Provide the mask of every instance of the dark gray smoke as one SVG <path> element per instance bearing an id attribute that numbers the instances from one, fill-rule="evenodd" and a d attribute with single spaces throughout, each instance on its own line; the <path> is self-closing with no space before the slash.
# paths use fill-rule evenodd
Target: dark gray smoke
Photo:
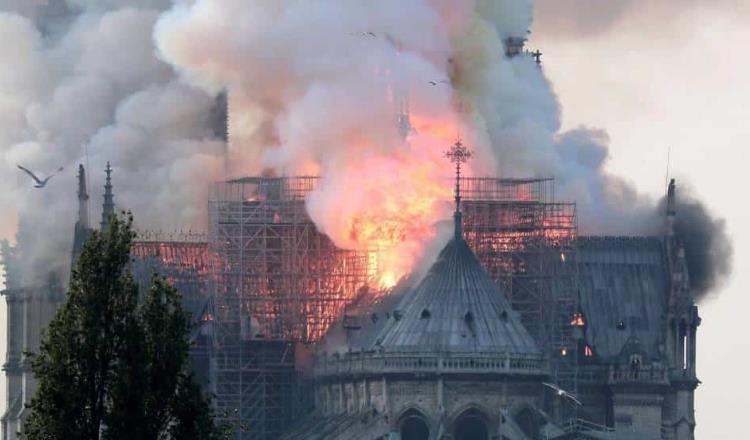
<path id="1" fill-rule="evenodd" d="M 733 269 L 733 246 L 727 231 L 725 220 L 714 215 L 705 204 L 686 192 L 682 186 L 678 190 L 675 226 L 675 236 L 684 246 L 693 295 L 698 302 L 710 298 L 710 294 L 715 291 L 726 282 Z M 659 204 L 659 213 L 663 215 L 667 203 L 662 199 Z"/>

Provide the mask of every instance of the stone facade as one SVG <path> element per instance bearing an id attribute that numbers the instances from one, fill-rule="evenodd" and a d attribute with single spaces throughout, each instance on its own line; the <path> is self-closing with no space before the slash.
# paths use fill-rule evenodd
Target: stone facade
<path id="1" fill-rule="evenodd" d="M 35 353 L 39 351 L 43 331 L 52 319 L 65 298 L 65 291 L 58 274 L 49 274 L 46 283 L 34 286 L 27 286 L 18 275 L 20 271 L 18 255 L 23 249 L 12 248 L 7 242 L 2 245 L 1 252 L 6 273 L 6 289 L 2 292 L 7 304 L 7 344 L 6 361 L 2 368 L 6 375 L 7 387 L 6 411 L 2 418 L 2 440 L 17 440 L 27 413 L 27 407 L 37 389 L 37 382 L 32 372 L 28 353 Z M 90 233 L 88 218 L 88 199 L 85 170 L 81 164 L 78 175 L 78 192 L 79 210 L 73 236 L 71 263 L 72 268 Z M 109 165 L 106 192 L 109 196 L 109 210 L 113 210 Z"/>
<path id="2" fill-rule="evenodd" d="M 4 291 L 8 312 L 7 329 L 8 341 L 5 364 L 3 366 L 6 376 L 7 386 L 7 410 L 2 418 L 3 440 L 16 440 L 26 414 L 25 405 L 29 404 L 37 388 L 37 383 L 31 371 L 30 361 L 26 353 L 33 353 L 38 351 L 41 339 L 41 331 L 47 326 L 64 298 L 63 290 L 59 283 L 51 282 L 48 286 L 36 288 L 11 288 Z"/>

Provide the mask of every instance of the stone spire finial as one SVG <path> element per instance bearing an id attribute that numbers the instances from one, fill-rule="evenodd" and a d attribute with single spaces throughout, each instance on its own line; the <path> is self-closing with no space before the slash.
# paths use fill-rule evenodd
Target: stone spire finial
<path id="1" fill-rule="evenodd" d="M 87 190 L 85 167 L 81 163 L 78 170 L 78 194 L 79 207 L 78 218 L 75 225 L 74 232 L 71 266 L 72 271 L 85 243 L 89 236 L 90 231 L 88 203 L 89 197 Z"/>
<path id="2" fill-rule="evenodd" d="M 460 203 L 461 203 L 460 187 L 461 171 L 461 166 L 465 163 L 473 156 L 473 152 L 466 147 L 459 138 L 455 143 L 445 154 L 445 155 L 450 161 L 456 165 L 455 203 L 454 223 L 455 229 L 455 238 L 462 238 L 462 223 Z"/>
<path id="3" fill-rule="evenodd" d="M 671 179 L 668 187 L 666 212 L 667 230 L 666 232 L 668 237 L 674 237 L 674 223 L 676 215 L 676 188 L 675 179 Z"/>
<path id="4" fill-rule="evenodd" d="M 79 204 L 78 222 L 81 227 L 85 229 L 89 229 L 88 208 L 88 204 L 89 196 L 87 192 L 86 178 L 84 166 L 80 163 L 78 174 L 78 192 L 77 192 Z"/>
<path id="5" fill-rule="evenodd" d="M 112 169 L 108 160 L 105 171 L 106 173 L 106 179 L 102 215 L 100 227 L 102 232 L 108 230 L 111 217 L 115 215 L 114 195 L 112 190 L 113 188 L 111 181 L 111 177 Z"/>

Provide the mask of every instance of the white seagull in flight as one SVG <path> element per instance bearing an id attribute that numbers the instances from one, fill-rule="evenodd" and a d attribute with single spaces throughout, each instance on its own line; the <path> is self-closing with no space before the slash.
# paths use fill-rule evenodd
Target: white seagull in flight
<path id="1" fill-rule="evenodd" d="M 581 407 L 582 403 L 576 398 L 576 396 L 562 389 L 556 385 L 547 382 L 543 382 L 543 386 L 544 385 L 554 390 L 556 394 L 560 397 L 568 398 Z"/>
<path id="2" fill-rule="evenodd" d="M 39 178 L 32 172 L 28 169 L 18 164 L 17 167 L 29 175 L 36 183 L 33 188 L 44 188 L 50 179 L 60 172 L 63 171 L 63 167 L 58 168 L 57 172 L 48 176 L 43 180 Z"/>

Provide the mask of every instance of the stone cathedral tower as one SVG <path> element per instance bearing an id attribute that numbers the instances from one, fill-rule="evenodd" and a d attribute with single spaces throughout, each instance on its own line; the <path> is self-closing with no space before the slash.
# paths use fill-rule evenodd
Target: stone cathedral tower
<path id="1" fill-rule="evenodd" d="M 2 424 L 2 440 L 17 440 L 27 413 L 26 405 L 30 403 L 37 387 L 36 381 L 31 371 L 30 359 L 24 354 L 37 352 L 40 346 L 42 330 L 48 325 L 65 298 L 65 291 L 57 275 L 51 274 L 47 280 L 33 285 L 24 285 L 17 275 L 20 271 L 18 255 L 24 249 L 14 248 L 5 242 L 0 249 L 6 273 L 6 289 L 2 292 L 7 304 L 7 344 L 6 361 L 2 368 L 6 375 L 7 387 L 6 411 L 0 420 Z M 72 268 L 91 232 L 90 226 L 86 172 L 82 164 L 78 167 L 78 217 L 74 228 L 71 263 Z M 114 206 L 111 179 L 111 169 L 108 163 L 105 190 L 104 213 L 114 213 Z"/>

